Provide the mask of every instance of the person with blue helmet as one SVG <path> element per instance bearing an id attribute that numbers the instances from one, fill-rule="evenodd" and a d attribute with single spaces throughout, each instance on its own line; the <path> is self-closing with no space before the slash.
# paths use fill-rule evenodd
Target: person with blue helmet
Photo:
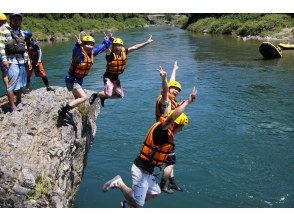
<path id="1" fill-rule="evenodd" d="M 42 61 L 42 51 L 40 45 L 38 41 L 32 38 L 33 34 L 30 30 L 24 30 L 25 40 L 27 47 L 29 58 L 32 64 L 32 69 L 27 72 L 27 79 L 26 92 L 30 92 L 31 91 L 30 84 L 30 78 L 33 72 L 34 70 L 34 72 L 37 77 L 41 77 L 46 87 L 47 91 L 55 91 L 51 86 L 50 88 L 49 83 Z"/>

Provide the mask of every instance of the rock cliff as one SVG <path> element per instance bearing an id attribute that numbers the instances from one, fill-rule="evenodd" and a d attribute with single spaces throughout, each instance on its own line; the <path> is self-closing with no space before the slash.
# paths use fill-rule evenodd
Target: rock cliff
<path id="1" fill-rule="evenodd" d="M 87 102 L 81 106 L 72 110 L 73 118 L 72 123 L 62 126 L 57 123 L 58 119 L 58 109 L 74 97 L 65 88 L 55 87 L 56 92 L 47 92 L 45 88 L 41 88 L 33 91 L 28 94 L 23 96 L 22 104 L 19 104 L 17 111 L 4 113 L 7 101 L 5 97 L 0 98 L 0 207 L 70 207 L 77 191 L 83 175 L 83 170 L 86 163 L 87 153 L 96 132 L 96 119 L 99 113 L 100 108 L 97 101 L 91 106 Z M 89 96 L 92 92 L 86 91 Z"/>

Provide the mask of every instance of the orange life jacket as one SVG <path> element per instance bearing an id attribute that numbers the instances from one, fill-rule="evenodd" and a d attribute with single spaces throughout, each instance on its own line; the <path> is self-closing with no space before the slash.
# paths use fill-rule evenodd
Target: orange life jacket
<path id="1" fill-rule="evenodd" d="M 113 60 L 107 63 L 107 69 L 106 71 L 111 73 L 114 74 L 119 74 L 123 73 L 126 67 L 126 61 L 127 57 L 125 48 L 123 46 L 121 49 L 121 56 L 118 57 L 114 52 L 113 55 Z"/>
<path id="2" fill-rule="evenodd" d="M 139 156 L 140 159 L 148 161 L 151 165 L 160 167 L 165 161 L 169 153 L 170 154 L 174 148 L 174 135 L 172 131 L 168 129 L 168 140 L 165 144 L 157 146 L 153 143 L 153 134 L 154 130 L 160 123 L 161 122 L 156 122 L 149 130 L 147 134 L 144 142 L 142 145 Z"/>
<path id="3" fill-rule="evenodd" d="M 161 111 L 160 104 L 160 100 L 162 97 L 162 95 L 158 96 L 158 97 L 156 101 L 155 113 L 156 117 L 156 121 L 158 121 L 160 117 L 162 117 L 164 115 Z M 171 110 L 173 110 L 179 106 L 179 105 L 175 99 L 174 100 L 174 95 L 170 93 L 168 93 L 168 97 L 171 102 Z"/>
<path id="4" fill-rule="evenodd" d="M 79 77 L 83 77 L 87 76 L 94 62 L 94 58 L 93 51 L 91 52 L 91 56 L 87 56 L 89 55 L 85 52 L 84 48 L 80 48 L 82 49 L 83 59 L 84 60 L 80 63 L 72 62 L 70 66 L 69 71 L 72 75 Z"/>

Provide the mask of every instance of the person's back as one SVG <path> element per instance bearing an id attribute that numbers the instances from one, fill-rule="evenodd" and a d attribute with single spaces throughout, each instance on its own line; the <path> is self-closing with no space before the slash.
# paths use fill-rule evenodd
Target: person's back
<path id="1" fill-rule="evenodd" d="M 28 53 L 30 58 L 33 63 L 37 63 L 39 59 L 39 54 L 41 49 L 40 45 L 38 41 L 32 38 L 27 44 L 28 48 Z"/>

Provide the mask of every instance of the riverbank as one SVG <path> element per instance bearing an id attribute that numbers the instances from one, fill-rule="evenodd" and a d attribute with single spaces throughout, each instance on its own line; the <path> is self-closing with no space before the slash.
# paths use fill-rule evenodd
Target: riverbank
<path id="1" fill-rule="evenodd" d="M 294 44 L 294 17 L 287 14 L 251 14 L 215 14 L 207 15 L 207 17 L 201 18 L 199 14 L 193 14 L 189 17 L 182 17 L 174 22 L 176 26 L 183 28 L 190 32 L 200 33 L 207 34 L 218 34 L 231 35 L 237 38 L 242 38 L 244 41 L 254 39 L 252 40 L 269 41 L 277 41 Z"/>
<path id="2" fill-rule="evenodd" d="M 73 37 L 75 37 L 80 31 L 84 31 L 88 33 L 94 33 L 109 30 L 115 31 L 123 29 L 142 27 L 148 24 L 148 21 L 142 16 L 121 18 L 113 17 L 102 17 L 102 14 L 93 14 L 93 18 L 84 17 L 79 14 L 69 15 L 72 17 L 66 17 L 56 18 L 45 13 L 46 16 L 36 17 L 28 15 L 24 15 L 23 24 L 23 29 L 28 29 L 32 31 L 34 38 L 40 41 L 66 41 Z M 101 16 L 101 18 L 96 16 Z"/>

